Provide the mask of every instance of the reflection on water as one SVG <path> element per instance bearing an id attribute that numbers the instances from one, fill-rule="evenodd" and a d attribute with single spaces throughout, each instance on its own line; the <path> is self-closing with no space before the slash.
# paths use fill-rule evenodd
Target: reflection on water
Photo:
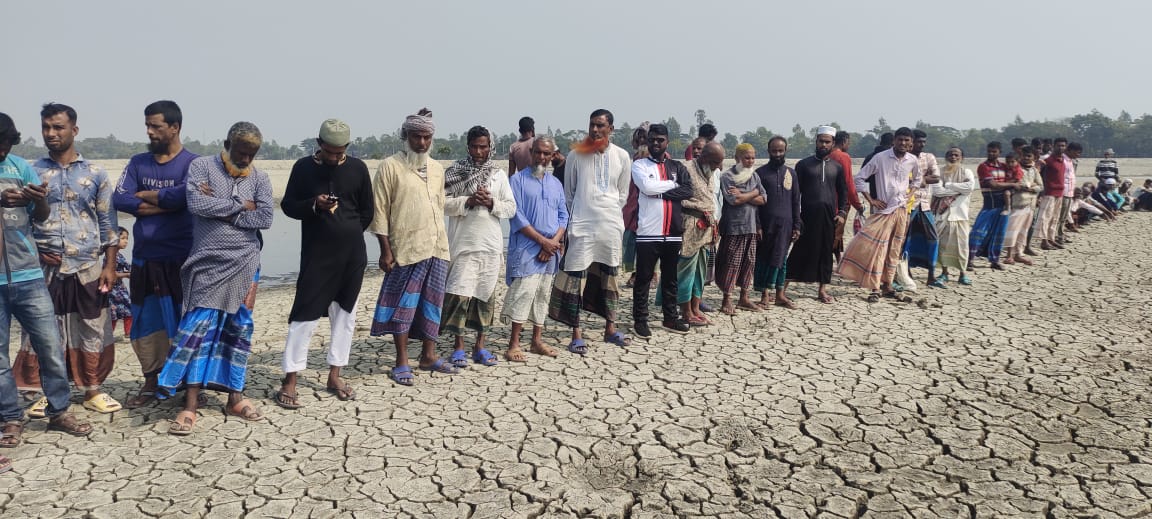
<path id="1" fill-rule="evenodd" d="M 264 247 L 261 257 L 261 285 L 273 285 L 295 282 L 300 260 L 300 222 L 286 216 L 277 208 L 271 229 L 263 231 Z M 368 232 L 362 236 L 366 243 L 369 269 L 378 269 L 379 247 L 376 237 Z M 124 213 L 118 213 L 119 225 L 131 230 L 135 218 Z M 506 219 L 502 223 L 502 229 L 506 240 L 508 234 L 508 225 Z M 130 259 L 130 250 L 123 253 Z"/>

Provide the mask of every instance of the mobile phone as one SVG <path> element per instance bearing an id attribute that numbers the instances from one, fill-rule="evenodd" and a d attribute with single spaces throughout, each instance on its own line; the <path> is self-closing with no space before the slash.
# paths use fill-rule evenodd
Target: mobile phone
<path id="1" fill-rule="evenodd" d="M 337 195 L 333 194 L 329 194 L 327 199 L 331 202 L 337 202 L 339 201 L 339 197 Z"/>

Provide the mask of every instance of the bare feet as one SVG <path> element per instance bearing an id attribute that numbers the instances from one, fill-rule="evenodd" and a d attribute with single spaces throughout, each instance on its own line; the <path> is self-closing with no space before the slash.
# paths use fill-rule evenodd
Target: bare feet
<path id="1" fill-rule="evenodd" d="M 762 307 L 755 303 L 745 298 L 740 300 L 736 306 L 740 309 L 754 312 L 758 312 L 762 311 Z"/>
<path id="2" fill-rule="evenodd" d="M 783 307 L 790 310 L 794 310 L 797 308 L 794 304 L 790 299 L 785 296 L 775 298 L 775 306 Z"/>
<path id="3" fill-rule="evenodd" d="M 1030 266 L 1034 265 L 1033 261 L 1023 256 L 1016 256 L 1014 259 L 1015 262 L 1025 265 Z"/>
<path id="4" fill-rule="evenodd" d="M 728 315 L 735 315 L 736 311 L 731 302 L 726 300 L 721 307 L 721 313 Z"/>

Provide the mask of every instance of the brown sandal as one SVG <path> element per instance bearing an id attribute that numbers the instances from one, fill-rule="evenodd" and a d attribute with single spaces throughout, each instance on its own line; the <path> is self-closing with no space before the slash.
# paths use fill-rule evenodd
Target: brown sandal
<path id="1" fill-rule="evenodd" d="M 137 394 L 130 398 L 123 404 L 126 409 L 136 409 L 145 406 L 154 402 L 157 400 L 155 390 L 147 390 L 141 389 Z"/>
<path id="2" fill-rule="evenodd" d="M 248 399 L 244 398 L 237 402 L 231 406 L 225 406 L 224 411 L 226 415 L 238 417 L 248 421 L 261 421 L 265 418 Z"/>
<path id="3" fill-rule="evenodd" d="M 336 396 L 338 400 L 343 401 L 356 400 L 356 394 L 353 388 L 345 382 L 341 381 L 341 385 L 338 387 L 326 387 L 327 392 Z"/>
<path id="4" fill-rule="evenodd" d="M 172 420 L 168 429 L 168 434 L 178 436 L 185 436 L 189 435 L 193 432 L 195 424 L 197 420 L 197 416 L 196 412 L 187 410 L 181 410 L 177 415 L 175 419 Z"/>
<path id="5" fill-rule="evenodd" d="M 531 344 L 528 351 L 534 354 L 541 355 L 549 357 L 558 357 L 558 352 L 554 349 L 545 344 L 541 343 L 539 344 Z"/>
<path id="6" fill-rule="evenodd" d="M 520 363 L 527 362 L 527 359 L 522 349 L 518 347 L 512 349 L 508 349 L 505 354 L 505 359 L 511 362 L 518 362 Z"/>
<path id="7" fill-rule="evenodd" d="M 4 456 L 0 456 L 0 474 L 5 473 L 11 470 L 13 465 L 12 460 Z"/>
<path id="8" fill-rule="evenodd" d="M 291 410 L 299 409 L 303 407 L 298 400 L 298 393 L 289 393 L 281 389 L 280 389 L 273 392 L 272 397 L 274 403 L 283 408 Z"/>
<path id="9" fill-rule="evenodd" d="M 51 431 L 56 431 L 79 437 L 86 437 L 93 431 L 93 427 L 88 423 L 82 422 L 71 413 L 66 412 L 49 420 L 47 429 Z"/>
<path id="10" fill-rule="evenodd" d="M 16 420 L 3 423 L 0 427 L 0 433 L 3 433 L 0 437 L 0 448 L 14 448 L 20 445 L 22 441 L 22 434 L 24 430 L 25 422 Z"/>

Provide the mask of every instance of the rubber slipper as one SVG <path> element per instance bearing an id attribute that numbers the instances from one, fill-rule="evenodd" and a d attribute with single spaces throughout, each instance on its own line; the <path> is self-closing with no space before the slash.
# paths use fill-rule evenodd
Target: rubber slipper
<path id="1" fill-rule="evenodd" d="M 482 348 L 473 353 L 472 358 L 473 362 L 479 363 L 489 367 L 497 365 L 498 359 L 486 349 Z"/>
<path id="2" fill-rule="evenodd" d="M 100 393 L 87 400 L 83 404 L 84 408 L 97 412 L 106 414 L 118 411 L 122 409 L 122 405 L 106 393 Z"/>
<path id="3" fill-rule="evenodd" d="M 930 287 L 941 289 L 946 289 L 947 287 L 938 277 L 937 279 L 927 285 Z"/>
<path id="4" fill-rule="evenodd" d="M 0 456 L 0 474 L 2 474 L 12 470 L 13 466 L 12 460 L 4 456 Z"/>
<path id="5" fill-rule="evenodd" d="M 627 347 L 631 345 L 631 339 L 620 331 L 617 331 L 605 338 L 605 341 L 611 344 L 623 347 Z"/>
<path id="6" fill-rule="evenodd" d="M 79 421 L 73 414 L 66 412 L 53 418 L 48 422 L 47 430 L 61 432 L 78 437 L 83 437 L 87 436 L 93 432 L 93 428 L 90 424 Z"/>
<path id="7" fill-rule="evenodd" d="M 168 429 L 168 434 L 176 436 L 185 436 L 189 435 L 193 432 L 197 417 L 196 413 L 182 409 L 171 422 Z"/>
<path id="8" fill-rule="evenodd" d="M 874 303 L 879 302 L 880 298 L 880 294 L 873 292 L 868 295 L 867 300 L 868 303 Z"/>
<path id="9" fill-rule="evenodd" d="M 431 365 L 426 367 L 422 366 L 418 366 L 420 370 L 436 373 L 453 375 L 461 372 L 456 367 L 444 362 L 443 358 L 439 358 Z"/>
<path id="10" fill-rule="evenodd" d="M 966 276 L 961 276 L 958 282 L 962 285 L 968 286 L 972 285 L 972 282 L 970 278 Z"/>
<path id="11" fill-rule="evenodd" d="M 14 448 L 19 446 L 22 442 L 22 435 L 24 431 L 25 422 L 21 420 L 16 420 L 3 423 L 0 427 L 1 439 L 4 443 L 0 443 L 0 448 Z"/>
<path id="12" fill-rule="evenodd" d="M 46 411 L 48 404 L 48 398 L 41 396 L 34 404 L 28 408 L 27 415 L 30 418 L 46 418 Z"/>
<path id="13" fill-rule="evenodd" d="M 273 392 L 271 396 L 272 399 L 275 404 L 283 408 L 291 410 L 299 409 L 303 407 L 298 401 L 298 393 L 289 394 L 281 389 Z"/>
<path id="14" fill-rule="evenodd" d="M 469 365 L 467 352 L 464 350 L 454 350 L 450 357 L 450 361 L 454 367 L 461 369 L 466 369 Z"/>
<path id="15" fill-rule="evenodd" d="M 247 421 L 254 422 L 264 420 L 264 417 L 246 397 L 231 406 L 224 406 L 224 413 L 229 416 L 239 417 Z"/>
<path id="16" fill-rule="evenodd" d="M 568 351 L 580 355 L 585 355 L 588 351 L 586 343 L 583 339 L 574 339 L 567 347 Z"/>
<path id="17" fill-rule="evenodd" d="M 389 377 L 398 384 L 405 386 L 412 386 L 414 382 L 414 378 L 411 369 L 408 365 L 399 366 L 393 367 L 390 371 Z"/>
<path id="18" fill-rule="evenodd" d="M 124 408 L 130 409 L 134 409 L 142 407 L 156 401 L 156 391 L 152 390 L 140 390 L 136 395 L 128 399 L 124 404 Z"/>
<path id="19" fill-rule="evenodd" d="M 339 387 L 326 387 L 326 391 L 330 394 L 334 395 L 339 401 L 352 401 L 356 400 L 356 394 L 353 388 L 345 382 Z"/>

